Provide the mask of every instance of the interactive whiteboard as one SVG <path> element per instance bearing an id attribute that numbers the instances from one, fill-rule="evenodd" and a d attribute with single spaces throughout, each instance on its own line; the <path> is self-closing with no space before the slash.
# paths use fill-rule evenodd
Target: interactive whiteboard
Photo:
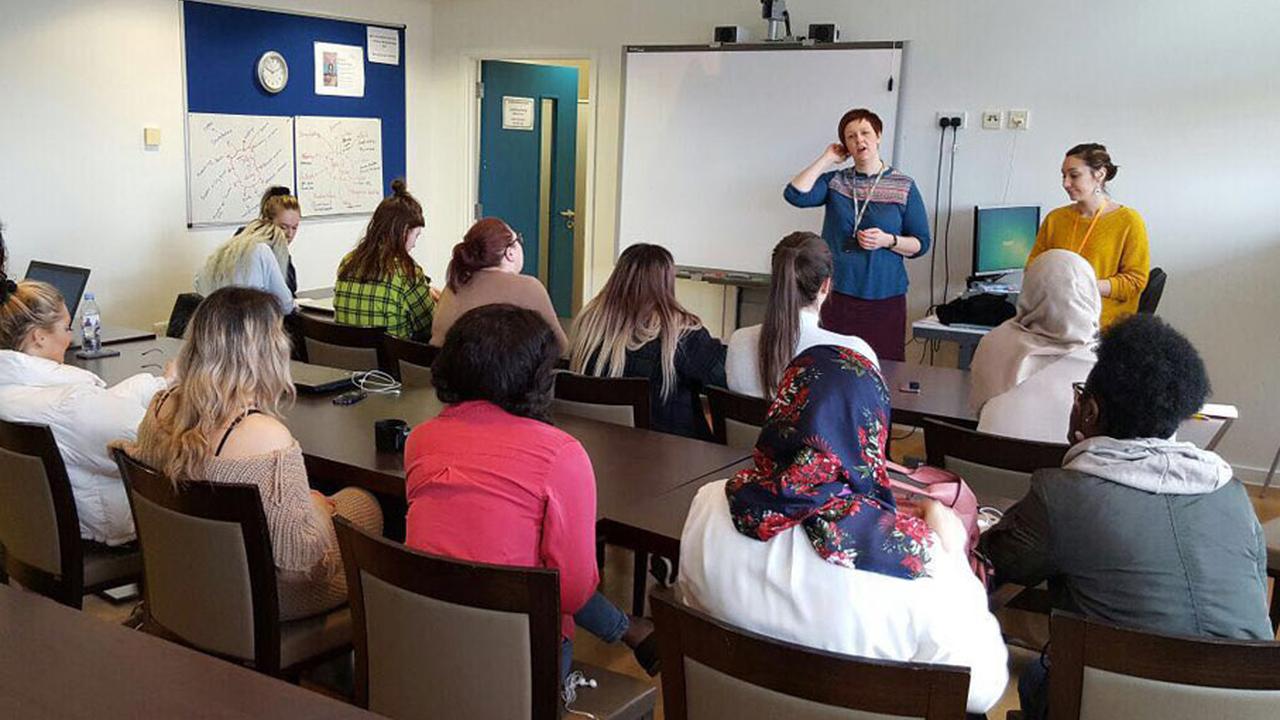
<path id="1" fill-rule="evenodd" d="M 854 107 L 869 107 L 885 121 L 880 156 L 892 163 L 903 42 L 879 42 L 820 45 L 728 45 L 721 47 L 627 47 L 625 52 L 623 120 L 619 184 L 618 253 L 633 243 L 646 242 L 667 246 L 680 266 L 748 273 L 769 273 L 771 248 L 785 235 L 796 230 L 821 231 L 823 210 L 791 208 L 782 198 L 784 186 L 836 139 L 837 123 L 844 112 Z"/>

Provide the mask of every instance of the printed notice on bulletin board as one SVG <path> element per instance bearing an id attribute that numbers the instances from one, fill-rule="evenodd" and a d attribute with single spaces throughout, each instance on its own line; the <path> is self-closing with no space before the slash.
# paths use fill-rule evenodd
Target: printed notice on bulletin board
<path id="1" fill-rule="evenodd" d="M 398 29 L 367 26 L 367 54 L 369 63 L 377 63 L 395 65 L 399 63 L 400 52 L 399 33 Z"/>
<path id="2" fill-rule="evenodd" d="M 364 74 L 364 50 L 359 46 L 345 45 L 330 43 L 314 42 L 315 75 L 315 94 L 320 95 L 351 97 L 363 97 L 365 81 Z"/>
<path id="3" fill-rule="evenodd" d="M 502 130 L 523 130 L 530 131 L 534 130 L 534 98 L 510 96 L 504 96 L 502 100 Z"/>

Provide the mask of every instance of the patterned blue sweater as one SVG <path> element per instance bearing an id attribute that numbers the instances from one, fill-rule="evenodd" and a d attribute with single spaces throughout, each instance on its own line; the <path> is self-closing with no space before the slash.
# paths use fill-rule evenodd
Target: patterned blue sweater
<path id="1" fill-rule="evenodd" d="M 909 284 L 902 256 L 886 247 L 868 252 L 857 245 L 854 224 L 855 216 L 854 203 L 855 191 L 859 204 L 864 202 L 876 177 L 858 173 L 852 167 L 822 174 L 809 192 L 801 192 L 788 183 L 783 196 L 790 205 L 803 208 L 825 205 L 825 215 L 821 234 L 831 248 L 835 266 L 833 285 L 835 291 L 863 299 L 876 300 L 905 294 Z M 859 228 L 878 228 L 887 233 L 916 237 L 921 243 L 921 251 L 910 257 L 919 257 L 927 252 L 931 242 L 927 215 L 921 195 L 910 177 L 891 168 L 881 178 Z"/>

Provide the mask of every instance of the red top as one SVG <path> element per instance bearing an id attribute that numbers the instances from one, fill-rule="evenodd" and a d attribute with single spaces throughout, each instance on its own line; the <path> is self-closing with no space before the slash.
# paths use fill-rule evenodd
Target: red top
<path id="1" fill-rule="evenodd" d="M 574 631 L 573 616 L 595 592 L 598 579 L 595 552 L 596 486 L 588 455 L 577 440 L 550 424 L 513 415 L 486 401 L 473 401 L 447 407 L 440 415 L 415 428 L 407 440 L 405 452 L 407 514 L 406 543 L 411 548 L 468 561 L 517 566 L 554 568 L 559 571 L 562 632 L 569 639 Z"/>

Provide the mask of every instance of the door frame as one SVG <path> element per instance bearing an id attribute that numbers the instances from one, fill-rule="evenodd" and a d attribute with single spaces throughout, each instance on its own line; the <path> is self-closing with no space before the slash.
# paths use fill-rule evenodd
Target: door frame
<path id="1" fill-rule="evenodd" d="M 571 307 L 574 318 L 596 289 L 589 287 L 596 233 L 596 147 L 598 130 L 600 62 L 597 52 L 585 49 L 556 51 L 548 50 L 513 51 L 479 50 L 464 52 L 464 91 L 472 101 L 465 103 L 467 144 L 467 176 L 469 189 L 462 212 L 469 226 L 479 197 L 481 102 L 474 89 L 481 78 L 482 61 L 522 61 L 579 60 L 589 64 L 588 90 L 589 94 L 585 139 L 586 156 L 574 162 L 585 162 L 583 197 L 584 208 L 575 208 L 582 231 L 580 240 L 575 233 L 573 285 Z M 580 222 L 585 212 L 587 223 Z"/>

